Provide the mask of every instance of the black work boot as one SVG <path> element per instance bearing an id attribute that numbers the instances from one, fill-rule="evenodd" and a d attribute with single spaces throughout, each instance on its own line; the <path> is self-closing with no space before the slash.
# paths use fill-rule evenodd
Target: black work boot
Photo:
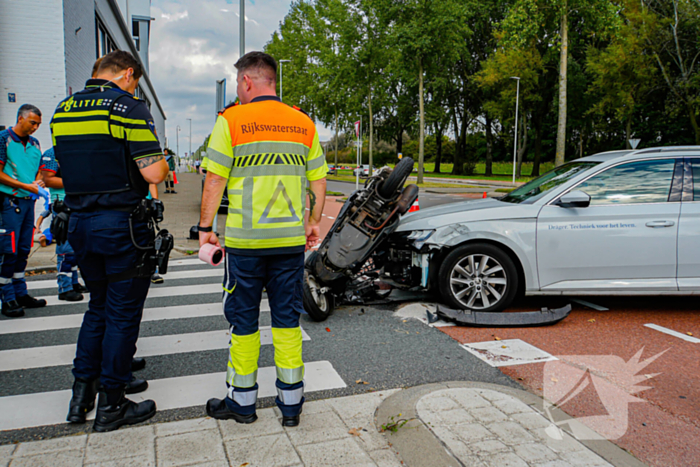
<path id="1" fill-rule="evenodd" d="M 300 419 L 301 409 L 298 415 L 292 416 L 283 416 L 282 421 L 282 426 L 287 427 L 294 427 L 298 426 L 300 422 Z"/>
<path id="2" fill-rule="evenodd" d="M 73 387 L 73 393 L 69 408 L 69 412 L 66 420 L 71 423 L 85 423 L 86 419 L 86 414 L 90 412 L 95 406 L 95 399 L 99 385 L 99 377 L 91 381 L 80 378 L 76 378 Z"/>
<path id="3" fill-rule="evenodd" d="M 84 296 L 80 293 L 77 292 L 73 289 L 70 290 L 59 294 L 57 299 L 72 302 L 80 301 L 84 299 Z"/>
<path id="4" fill-rule="evenodd" d="M 10 300 L 2 303 L 2 314 L 10 318 L 21 317 L 25 315 L 24 308 L 19 304 L 17 300 Z"/>
<path id="5" fill-rule="evenodd" d="M 38 308 L 46 306 L 47 301 L 43 299 L 36 299 L 28 294 L 17 298 L 18 303 L 25 308 Z"/>
<path id="6" fill-rule="evenodd" d="M 133 375 L 131 381 L 127 385 L 125 390 L 126 394 L 134 394 L 142 392 L 148 389 L 148 384 L 147 380 L 143 379 L 136 379 Z"/>
<path id="7" fill-rule="evenodd" d="M 73 290 L 78 293 L 87 293 L 89 292 L 87 288 L 81 284 L 79 283 L 72 285 Z"/>
<path id="8" fill-rule="evenodd" d="M 147 400 L 140 403 L 133 402 L 125 397 L 124 389 L 112 390 L 106 391 L 102 387 L 99 394 L 97 411 L 93 429 L 98 432 L 106 432 L 115 430 L 124 425 L 130 425 L 137 424 L 149 419 L 155 415 L 156 411 L 156 403 L 152 400 Z"/>
<path id="9" fill-rule="evenodd" d="M 248 415 L 241 415 L 230 410 L 227 405 L 225 399 L 221 399 L 211 398 L 206 405 L 206 413 L 213 418 L 220 419 L 234 419 L 237 423 L 248 424 L 252 423 L 257 420 L 257 416 L 255 413 Z"/>
<path id="10" fill-rule="evenodd" d="M 131 371 L 134 372 L 142 370 L 146 367 L 146 362 L 144 358 L 133 358 L 132 360 L 131 367 Z"/>

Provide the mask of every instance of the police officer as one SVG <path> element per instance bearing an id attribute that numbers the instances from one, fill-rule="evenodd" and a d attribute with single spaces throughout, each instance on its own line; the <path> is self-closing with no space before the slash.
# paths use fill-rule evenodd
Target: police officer
<path id="1" fill-rule="evenodd" d="M 2 217 L 0 224 L 0 292 L 2 300 L 2 314 L 8 317 L 20 317 L 25 315 L 24 309 L 42 307 L 46 305 L 46 300 L 32 298 L 28 293 L 24 276 L 33 237 L 35 200 L 38 194 L 49 197 L 42 181 L 37 179 L 42 156 L 39 141 L 31 136 L 39 127 L 42 121 L 42 112 L 32 104 L 24 104 L 18 109 L 16 126 L 0 132 L 0 208 Z"/>
<path id="2" fill-rule="evenodd" d="M 133 96 L 143 71 L 140 64 L 129 52 L 115 51 L 104 56 L 99 66 L 96 78 L 88 80 L 85 89 L 62 101 L 57 108 L 51 123 L 56 158 L 60 164 L 66 193 L 65 203 L 71 210 L 68 239 L 74 249 L 90 295 L 89 309 L 85 314 L 79 336 L 73 372 L 75 379 L 67 420 L 76 423 L 84 422 L 86 413 L 93 409 L 99 384 L 99 397 L 94 429 L 98 431 L 111 431 L 123 425 L 139 423 L 152 417 L 156 412 L 155 401 L 133 402 L 125 397 L 125 389 L 131 378 L 131 367 L 144 304 L 150 283 L 150 272 L 143 274 L 143 249 L 154 239 L 146 221 L 134 216 L 135 209 L 147 195 L 149 183 L 156 184 L 163 181 L 168 171 L 155 131 L 152 117 L 145 103 Z"/>
<path id="3" fill-rule="evenodd" d="M 237 62 L 237 92 L 241 105 L 227 107 L 218 117 L 207 148 L 207 169 L 199 227 L 200 244 L 220 244 L 211 226 L 224 190 L 228 187 L 229 209 L 225 230 L 226 270 L 224 278 L 224 313 L 231 326 L 231 339 L 227 378 L 228 395 L 223 399 L 209 399 L 206 407 L 208 415 L 220 419 L 233 419 L 241 424 L 256 421 L 257 375 L 260 342 L 258 323 L 262 290 L 266 288 L 271 310 L 278 396 L 276 402 L 282 413 L 284 426 L 297 426 L 304 400 L 303 389 L 302 335 L 298 320 L 303 310 L 302 291 L 304 251 L 319 242 L 319 225 L 325 197 L 327 167 L 314 123 L 306 114 L 282 103 L 276 95 L 276 61 L 263 52 L 249 52 Z M 310 217 L 305 227 L 304 220 L 307 179 L 310 183 Z"/>
<path id="4" fill-rule="evenodd" d="M 84 300 L 82 293 L 88 291 L 78 282 L 78 268 L 75 258 L 74 252 L 68 241 L 56 245 L 57 267 L 58 272 L 57 276 L 59 299 L 71 302 Z M 63 188 L 63 183 L 60 168 L 55 158 L 54 148 L 49 148 L 43 155 L 40 170 L 44 182 L 47 187 L 51 189 L 52 205 L 53 215 L 57 214 L 54 209 L 57 203 L 62 203 L 65 197 L 65 192 Z"/>

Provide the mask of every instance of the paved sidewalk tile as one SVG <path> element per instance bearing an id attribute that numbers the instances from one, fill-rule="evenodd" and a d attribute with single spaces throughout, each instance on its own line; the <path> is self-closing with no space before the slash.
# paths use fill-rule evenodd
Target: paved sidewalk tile
<path id="1" fill-rule="evenodd" d="M 219 462 L 226 462 L 223 443 L 220 432 L 216 424 L 214 429 L 186 433 L 163 437 L 156 439 L 156 454 L 158 462 L 158 466 L 169 467 L 174 467 L 199 463 L 218 461 Z"/>
<path id="2" fill-rule="evenodd" d="M 108 433 L 98 433 L 11 445 L 0 446 L 0 467 L 16 466 L 49 467 L 177 467 L 181 466 L 218 467 L 246 465 L 250 467 L 343 466 L 400 467 L 402 464 L 387 440 L 377 429 L 374 418 L 378 405 L 396 391 L 383 391 L 348 397 L 306 402 L 299 427 L 285 428 L 281 426 L 281 414 L 277 408 L 257 410 L 258 420 L 252 424 L 239 424 L 232 420 L 214 420 L 209 417 L 136 427 L 127 427 Z M 463 418 L 469 416 L 461 406 L 453 401 L 451 408 L 463 411 Z"/>
<path id="3" fill-rule="evenodd" d="M 422 397 L 416 405 L 418 416 L 441 441 L 452 455 L 464 465 L 504 467 L 577 466 L 610 467 L 609 463 L 566 433 L 560 441 L 550 438 L 544 430 L 551 425 L 546 418 L 516 398 L 496 391 L 472 388 L 456 388 L 435 391 Z M 460 413 L 464 418 L 460 424 Z"/>

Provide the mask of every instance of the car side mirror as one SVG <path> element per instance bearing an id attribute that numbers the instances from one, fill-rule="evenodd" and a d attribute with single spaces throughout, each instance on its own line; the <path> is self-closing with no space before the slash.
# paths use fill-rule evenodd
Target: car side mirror
<path id="1" fill-rule="evenodd" d="M 584 192 L 579 190 L 575 190 L 564 195 L 560 198 L 556 204 L 564 208 L 584 208 L 589 207 L 591 198 L 588 194 Z"/>

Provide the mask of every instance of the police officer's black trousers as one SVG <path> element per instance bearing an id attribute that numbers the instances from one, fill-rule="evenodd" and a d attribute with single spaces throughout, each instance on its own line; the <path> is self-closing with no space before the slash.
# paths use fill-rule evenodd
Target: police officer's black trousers
<path id="1" fill-rule="evenodd" d="M 73 373 L 76 378 L 93 379 L 99 376 L 104 389 L 121 389 L 128 383 L 131 377 L 131 362 L 135 352 L 143 308 L 150 284 L 150 278 L 135 278 L 109 283 L 106 276 L 135 269 L 142 254 L 133 244 L 130 237 L 127 212 L 111 211 L 100 211 L 89 213 L 72 213 L 69 225 L 69 242 L 73 247 L 87 287 L 90 293 L 89 310 L 85 313 L 79 336 Z M 145 247 L 153 236 L 144 222 L 134 222 L 134 233 L 137 243 Z"/>

